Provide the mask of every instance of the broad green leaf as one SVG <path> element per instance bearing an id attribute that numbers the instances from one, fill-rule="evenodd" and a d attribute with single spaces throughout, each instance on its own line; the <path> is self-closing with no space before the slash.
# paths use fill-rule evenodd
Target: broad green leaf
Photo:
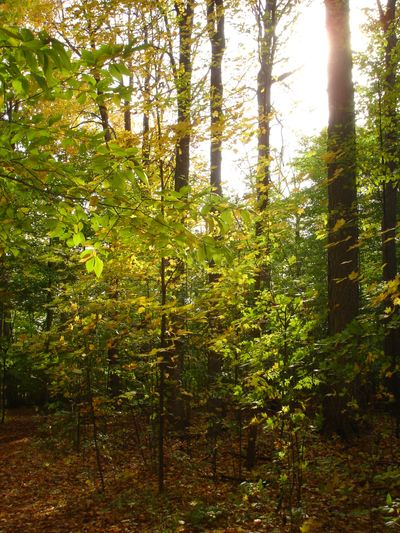
<path id="1" fill-rule="evenodd" d="M 94 260 L 94 264 L 93 268 L 95 273 L 98 278 L 101 276 L 103 269 L 104 265 L 102 260 L 97 256 L 95 256 Z"/>

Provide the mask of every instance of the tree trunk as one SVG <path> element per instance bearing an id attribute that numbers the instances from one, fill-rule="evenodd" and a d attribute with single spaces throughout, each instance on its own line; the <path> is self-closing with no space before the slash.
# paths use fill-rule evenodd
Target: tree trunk
<path id="1" fill-rule="evenodd" d="M 175 73 L 175 81 L 177 93 L 177 100 L 178 110 L 176 156 L 175 170 L 174 177 L 175 191 L 179 191 L 189 184 L 191 125 L 191 98 L 192 60 L 191 55 L 192 47 L 191 43 L 193 27 L 194 4 L 194 0 L 187 0 L 186 3 L 180 2 L 175 2 L 175 8 L 177 16 L 179 32 L 179 65 L 178 69 Z"/>
<path id="2" fill-rule="evenodd" d="M 207 27 L 211 48 L 210 71 L 210 186 L 215 194 L 222 196 L 222 143 L 224 126 L 223 107 L 223 94 L 222 65 L 225 48 L 225 17 L 223 0 L 206 0 L 207 18 Z M 211 348 L 208 352 L 207 368 L 209 392 L 209 398 L 207 404 L 207 409 L 210 417 L 208 434 L 212 451 L 212 456 L 216 461 L 217 439 L 220 428 L 220 423 L 224 409 L 218 389 L 218 379 L 221 375 L 222 361 L 220 354 Z M 214 309 L 210 309 L 208 316 L 209 330 L 214 335 L 218 330 L 218 325 Z M 214 271 L 215 267 L 214 261 L 209 262 L 210 271 L 208 281 L 211 288 L 219 279 L 219 274 Z"/>
<path id="3" fill-rule="evenodd" d="M 395 28 L 396 18 L 396 0 L 387 0 L 386 9 L 384 10 L 380 0 L 377 0 L 381 26 L 385 41 L 385 72 L 380 123 L 380 128 L 382 174 L 384 179 L 382 194 L 383 209 L 382 228 L 382 247 L 383 281 L 388 282 L 396 278 L 397 272 L 396 240 L 398 192 L 398 182 L 395 175 L 398 157 L 397 118 L 397 110 L 398 98 L 396 90 L 396 71 L 398 64 L 395 55 L 398 42 Z M 391 375 L 388 381 L 388 387 L 394 398 L 394 411 L 397 421 L 397 434 L 399 426 L 399 420 L 400 392 L 399 388 L 400 376 L 397 368 L 400 352 L 400 329 L 389 327 L 384 340 L 384 350 L 386 361 L 390 363 Z"/>
<path id="4" fill-rule="evenodd" d="M 271 287 L 271 272 L 269 260 L 270 250 L 270 228 L 269 212 L 271 177 L 271 135 L 273 70 L 277 45 L 276 26 L 278 21 L 277 0 L 272 0 L 258 5 L 255 11 L 259 35 L 258 48 L 260 66 L 257 77 L 258 130 L 257 139 L 258 150 L 256 184 L 258 213 L 259 219 L 256 223 L 256 236 L 259 241 L 257 256 L 258 256 L 259 268 L 255 281 L 255 292 L 257 297 L 263 290 L 269 291 Z M 246 468 L 250 470 L 254 467 L 256 460 L 258 428 L 256 424 L 249 424 L 247 432 Z"/>
<path id="5" fill-rule="evenodd" d="M 158 489 L 160 494 L 164 491 L 165 483 L 165 455 L 164 451 L 165 429 L 165 406 L 166 386 L 165 381 L 166 367 L 169 361 L 169 356 L 166 351 L 167 345 L 167 316 L 165 310 L 167 292 L 166 279 L 165 275 L 166 271 L 166 259 L 162 257 L 161 262 L 160 274 L 161 290 L 161 302 L 162 310 L 160 332 L 160 341 L 161 355 L 159 363 L 159 394 L 158 417 L 159 426 L 158 431 Z"/>
<path id="6" fill-rule="evenodd" d="M 260 269 L 256 281 L 256 291 L 271 288 L 271 275 L 268 257 L 270 253 L 269 232 L 269 220 L 268 209 L 270 198 L 271 176 L 271 142 L 272 98 L 272 88 L 273 80 L 272 75 L 275 58 L 277 40 L 276 36 L 277 14 L 277 2 L 274 0 L 266 3 L 256 14 L 259 33 L 259 59 L 260 65 L 257 77 L 258 128 L 257 142 L 258 150 L 256 188 L 257 192 L 257 201 L 260 219 L 256 226 L 256 234 L 262 242 L 259 253 Z"/>
<path id="7" fill-rule="evenodd" d="M 8 353 L 12 337 L 12 330 L 11 315 L 8 288 L 8 279 L 4 258 L 0 258 L 0 338 L 1 364 L 1 424 L 5 421 L 7 388 L 7 365 Z"/>
<path id="8" fill-rule="evenodd" d="M 221 176 L 222 170 L 222 141 L 224 124 L 223 111 L 223 96 L 222 65 L 223 57 L 225 50 L 224 5 L 223 0 L 207 0 L 207 24 L 211 48 L 210 83 L 210 105 L 211 127 L 210 160 L 210 184 L 213 189 L 218 195 L 222 194 Z"/>
<path id="9" fill-rule="evenodd" d="M 396 95 L 396 61 L 394 55 L 397 45 L 397 38 L 394 25 L 396 21 L 396 0 L 388 0 L 385 12 L 379 0 L 378 3 L 381 25 L 385 40 L 385 75 L 383 93 L 383 108 L 381 114 L 381 127 L 382 173 L 384 177 L 383 190 L 382 246 L 383 280 L 387 282 L 395 278 L 397 274 L 396 239 L 397 213 L 397 204 L 398 184 L 395 177 L 395 173 L 397 161 L 398 139 L 396 134 L 397 108 L 398 97 Z M 400 336 L 398 331 L 393 329 L 388 334 L 385 340 L 385 354 L 391 362 L 395 364 L 399 351 Z"/>
<path id="10" fill-rule="evenodd" d="M 327 28 L 330 41 L 330 50 L 328 74 L 329 121 L 328 132 L 328 293 L 329 316 L 328 321 L 329 333 L 333 335 L 342 331 L 357 315 L 359 307 L 359 284 L 358 280 L 359 268 L 357 194 L 356 185 L 356 156 L 355 133 L 354 92 L 352 78 L 352 58 L 350 44 L 349 15 L 348 0 L 325 0 Z"/>
<path id="11" fill-rule="evenodd" d="M 358 216 L 357 203 L 354 92 L 352 77 L 352 60 L 349 23 L 349 0 L 325 0 L 326 12 L 326 23 L 330 46 L 328 69 L 328 89 L 329 111 L 328 140 L 328 309 L 328 332 L 332 336 L 341 332 L 356 318 L 359 308 L 359 280 Z M 325 423 L 325 431 L 329 433 L 336 432 L 346 437 L 353 433 L 351 417 L 347 411 L 350 390 L 345 389 L 337 376 L 327 387 L 323 404 Z M 346 361 L 335 360 L 334 368 L 342 368 Z"/>
<path id="12" fill-rule="evenodd" d="M 177 18 L 179 37 L 179 60 L 178 68 L 173 60 L 172 64 L 177 94 L 177 114 L 175 160 L 174 183 L 174 190 L 178 192 L 189 185 L 191 131 L 192 79 L 192 38 L 195 2 L 191 0 L 175 1 L 175 10 Z M 173 417 L 172 422 L 177 430 L 184 430 L 188 423 L 185 411 L 185 402 L 180 393 L 185 362 L 184 343 L 177 335 L 174 345 L 174 354 L 168 358 L 169 373 L 172 377 L 169 388 L 169 410 Z M 177 295 L 177 301 L 179 305 L 184 305 L 185 297 L 185 289 L 179 289 Z M 185 265 L 181 263 L 176 270 L 176 280 L 183 278 Z M 175 327 L 181 329 L 179 322 Z"/>

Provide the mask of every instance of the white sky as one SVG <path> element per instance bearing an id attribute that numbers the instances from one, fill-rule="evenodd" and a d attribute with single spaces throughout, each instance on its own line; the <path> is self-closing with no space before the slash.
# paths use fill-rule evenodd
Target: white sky
<path id="1" fill-rule="evenodd" d="M 291 36 L 288 45 L 289 68 L 284 70 L 300 69 L 289 78 L 285 87 L 275 88 L 274 98 L 275 106 L 283 121 L 283 130 L 277 124 L 273 132 L 273 142 L 276 148 L 280 150 L 282 137 L 284 141 L 284 159 L 286 163 L 296 151 L 297 140 L 302 137 L 316 134 L 327 125 L 328 118 L 327 89 L 327 57 L 328 49 L 325 22 L 325 9 L 323 0 L 315 0 L 299 17 L 296 28 Z M 239 159 L 247 159 L 244 155 L 227 150 L 223 153 L 225 170 L 224 174 L 228 179 L 227 188 L 241 195 L 245 192 L 246 188 L 245 182 L 246 164 L 240 164 Z M 365 41 L 360 27 L 365 21 L 363 9 L 370 8 L 376 9 L 376 0 L 350 0 L 352 42 L 353 50 L 360 51 L 365 47 Z M 254 145 L 249 144 L 247 149 L 254 154 Z"/>

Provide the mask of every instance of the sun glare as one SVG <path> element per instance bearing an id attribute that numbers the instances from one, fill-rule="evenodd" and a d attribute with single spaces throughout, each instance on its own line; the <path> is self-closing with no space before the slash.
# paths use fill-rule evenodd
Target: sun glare
<path id="1" fill-rule="evenodd" d="M 285 94 L 277 98 L 285 98 L 285 104 L 294 111 L 289 114 L 287 127 L 292 130 L 295 135 L 311 135 L 316 133 L 327 124 L 328 117 L 327 104 L 327 68 L 328 46 L 325 25 L 325 8 L 322 0 L 317 0 L 304 10 L 300 16 L 296 25 L 296 30 L 291 38 L 288 53 L 290 64 L 293 70 L 298 69 L 288 83 L 288 89 Z M 354 51 L 362 51 L 366 45 L 366 40 L 361 27 L 365 19 L 363 9 L 376 7 L 376 0 L 359 0 L 351 3 L 351 23 L 352 45 Z"/>
<path id="2" fill-rule="evenodd" d="M 300 15 L 288 40 L 284 54 L 288 63 L 276 65 L 275 76 L 291 73 L 284 81 L 276 84 L 273 91 L 273 99 L 278 119 L 272 129 L 272 144 L 283 156 L 284 163 L 288 163 L 297 152 L 301 138 L 318 134 L 328 123 L 327 76 L 328 43 L 325 24 L 325 8 L 323 0 L 314 0 Z M 234 154 L 229 148 L 224 153 L 224 161 L 226 173 L 230 178 L 225 184 L 239 194 L 243 194 L 246 188 L 244 174 L 248 173 L 254 153 L 254 146 L 237 148 Z M 366 40 L 362 30 L 362 25 L 365 21 L 365 8 L 376 9 L 376 0 L 356 0 L 350 2 L 352 45 L 354 51 L 362 51 L 366 45 Z M 246 158 L 250 158 L 250 165 L 245 163 Z M 355 68 L 354 74 L 356 81 L 358 73 Z"/>

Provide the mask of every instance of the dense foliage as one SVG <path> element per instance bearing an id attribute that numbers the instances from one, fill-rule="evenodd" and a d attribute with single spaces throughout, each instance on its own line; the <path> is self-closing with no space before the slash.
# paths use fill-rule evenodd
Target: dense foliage
<path id="1" fill-rule="evenodd" d="M 356 99 L 358 123 L 355 135 L 332 142 L 331 131 L 303 141 L 289 167 L 281 166 L 269 133 L 275 120 L 284 120 L 284 112 L 274 107 L 273 93 L 287 76 L 278 76 L 285 45 L 298 12 L 308 2 L 168 1 L 75 0 L 57 3 L 42 1 L 20 8 L 18 2 L 5 1 L 0 37 L 2 60 L 0 68 L 0 330 L 2 422 L 10 408 L 32 404 L 62 421 L 58 438 L 65 438 L 78 451 L 93 447 L 100 491 L 107 490 L 105 459 L 113 445 L 113 431 L 104 427 L 133 416 L 144 467 L 157 470 L 159 492 L 166 491 L 165 438 L 186 442 L 203 436 L 211 473 L 216 479 L 221 468 L 217 455 L 227 434 L 239 444 L 235 481 L 243 482 L 258 463 L 258 449 L 270 442 L 279 489 L 278 510 L 285 508 L 291 524 L 308 524 L 302 508 L 302 475 L 307 466 L 304 436 L 317 431 L 335 432 L 348 441 L 370 430 L 371 412 L 392 413 L 399 425 L 400 278 L 397 273 L 397 222 L 399 74 L 398 9 L 393 1 L 367 13 L 365 31 L 374 51 L 355 59 L 365 74 Z M 224 193 L 224 145 L 254 145 L 254 164 L 249 171 L 249 191 L 241 200 Z M 259 104 L 251 104 L 252 90 L 239 77 L 236 59 L 223 58 L 231 43 L 225 41 L 223 24 L 236 18 L 235 31 L 255 35 L 254 87 Z M 327 201 L 332 182 L 351 165 L 358 196 L 346 212 Z M 338 311 L 328 292 L 328 283 L 361 294 L 355 318 L 341 320 L 339 328 L 328 327 L 328 313 L 348 316 L 345 296 Z M 339 278 L 328 273 L 327 254 L 335 249 L 346 274 Z M 398 517 L 398 504 L 391 484 L 387 482 L 386 512 Z M 263 487 L 247 480 L 241 489 L 250 498 Z M 347 268 L 347 254 L 359 255 L 360 268 Z M 342 149 L 357 145 L 357 155 L 350 164 Z M 328 423 L 333 404 L 342 423 Z M 350 242 L 346 232 L 348 225 L 357 225 Z M 210 518 L 205 510 L 193 530 Z M 210 142 L 211 165 L 203 153 Z M 255 14 L 251 22 L 242 10 Z"/>

